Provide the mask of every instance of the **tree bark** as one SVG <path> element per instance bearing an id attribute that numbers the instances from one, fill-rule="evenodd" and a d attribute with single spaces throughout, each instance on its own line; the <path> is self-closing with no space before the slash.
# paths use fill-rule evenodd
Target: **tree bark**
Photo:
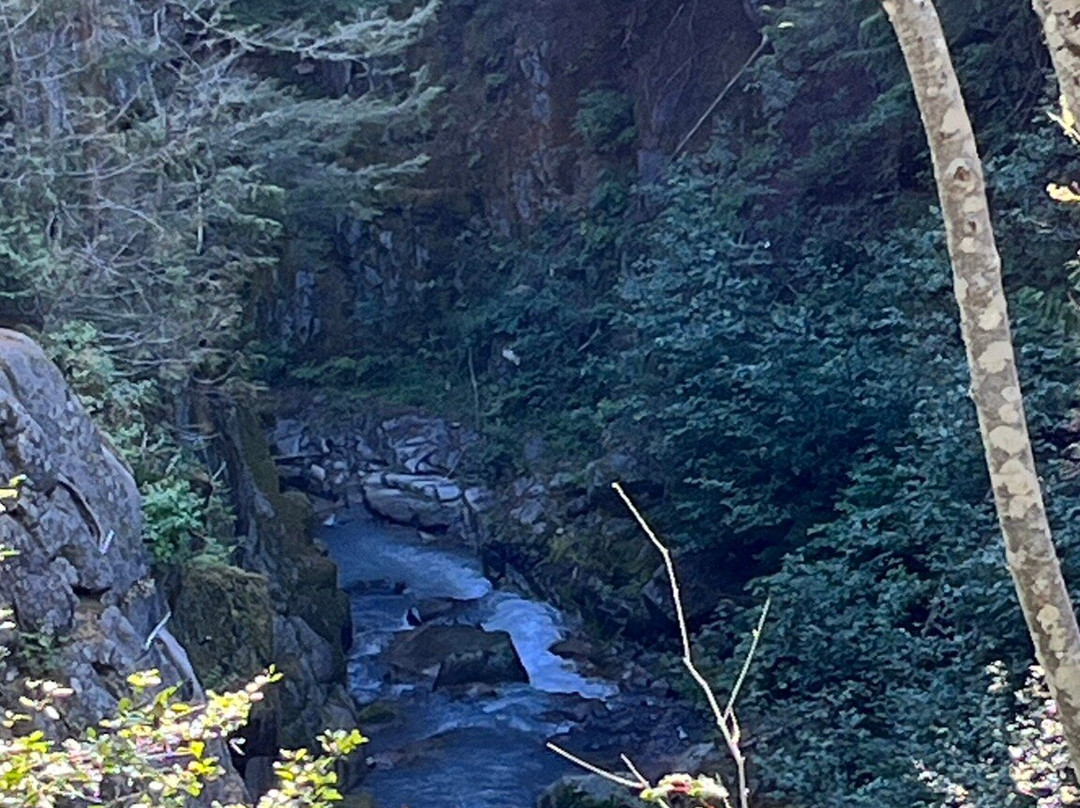
<path id="1" fill-rule="evenodd" d="M 1032 0 L 1033 8 L 1041 21 L 1054 68 L 1058 80 L 1062 103 L 1074 116 L 1080 116 L 1080 9 L 1075 0 Z"/>
<path id="2" fill-rule="evenodd" d="M 975 403 L 1009 567 L 1038 658 L 1056 702 L 1075 769 L 1080 770 L 1080 633 L 1052 542 L 1026 424 L 1001 277 L 1001 262 L 994 240 L 981 165 L 973 133 L 937 14 L 931 0 L 886 0 L 883 4 L 896 32 L 910 73 L 930 147 L 954 277 L 954 286 L 971 375 L 971 395 Z"/>

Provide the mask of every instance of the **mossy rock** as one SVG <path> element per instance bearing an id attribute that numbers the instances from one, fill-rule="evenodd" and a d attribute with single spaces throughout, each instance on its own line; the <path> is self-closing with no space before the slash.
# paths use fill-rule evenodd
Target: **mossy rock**
<path id="1" fill-rule="evenodd" d="M 187 650 L 195 670 L 206 685 L 216 689 L 231 687 L 243 683 L 265 668 L 272 661 L 274 608 L 266 578 L 261 575 L 223 564 L 205 562 L 194 564 L 185 569 L 174 608 L 173 632 Z"/>
<path id="2" fill-rule="evenodd" d="M 347 596 L 337 587 L 337 567 L 332 560 L 319 554 L 312 548 L 311 554 L 295 557 L 296 582 L 289 595 L 289 611 L 305 620 L 312 629 L 337 649 L 341 649 L 343 637 L 350 633 L 351 617 Z"/>
<path id="3" fill-rule="evenodd" d="M 392 704 L 385 702 L 373 702 L 362 707 L 357 714 L 357 719 L 361 728 L 376 725 L 389 723 L 399 718 L 399 712 Z"/>
<path id="4" fill-rule="evenodd" d="M 255 412 L 245 407 L 236 407 L 236 419 L 243 458 L 247 464 L 252 478 L 258 488 L 267 494 L 277 493 L 279 486 L 278 471 L 271 454 L 269 445 L 259 423 L 258 417 Z"/>
<path id="5" fill-rule="evenodd" d="M 348 598 L 338 589 L 336 565 L 314 545 L 312 540 L 313 510 L 309 501 L 303 493 L 295 491 L 280 492 L 278 472 L 256 414 L 241 408 L 236 413 L 244 462 L 248 465 L 253 481 L 270 504 L 272 512 L 268 513 L 255 509 L 253 514 L 262 546 L 280 563 L 283 574 L 274 582 L 284 596 L 287 613 L 301 617 L 321 636 L 337 649 L 341 648 L 343 635 L 347 635 L 350 622 Z M 339 662 L 344 668 L 344 655 Z"/>

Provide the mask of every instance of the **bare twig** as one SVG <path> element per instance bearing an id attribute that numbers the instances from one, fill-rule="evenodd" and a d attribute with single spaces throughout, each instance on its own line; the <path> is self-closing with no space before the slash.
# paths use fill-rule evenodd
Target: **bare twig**
<path id="1" fill-rule="evenodd" d="M 646 787 L 650 782 L 641 773 L 626 754 L 620 754 L 620 757 L 627 769 L 637 777 Z"/>
<path id="2" fill-rule="evenodd" d="M 662 556 L 676 612 L 676 617 L 683 649 L 682 662 L 706 698 L 729 753 L 736 767 L 738 787 L 738 808 L 749 808 L 749 791 L 746 774 L 746 759 L 739 746 L 741 732 L 734 708 L 739 693 L 745 681 L 757 649 L 770 604 L 767 599 L 752 635 L 751 643 L 726 705 L 722 710 L 712 688 L 694 663 L 685 611 L 671 553 L 648 524 L 619 483 L 613 483 L 613 487 L 646 535 Z M 687 783 L 689 775 L 672 775 L 661 780 L 655 790 L 626 755 L 619 756 L 630 772 L 639 779 L 635 782 L 587 762 L 552 743 L 547 743 L 548 748 L 585 769 L 613 782 L 644 792 L 650 790 L 649 799 L 667 807 L 661 795 Z M 712 796 L 720 798 L 726 807 L 731 808 L 726 787 L 711 778 L 701 777 L 693 781 L 695 788 L 712 788 Z"/>
<path id="3" fill-rule="evenodd" d="M 546 743 L 547 748 L 579 766 L 608 780 L 627 787 L 639 790 L 649 786 L 649 781 L 633 781 L 596 766 L 580 758 L 553 743 Z"/>
<path id="4" fill-rule="evenodd" d="M 725 717 L 733 718 L 735 702 L 749 672 L 751 664 L 756 652 L 771 603 L 771 596 L 766 600 L 752 635 L 751 645 L 747 652 L 742 668 L 733 687 L 724 711 Z"/>

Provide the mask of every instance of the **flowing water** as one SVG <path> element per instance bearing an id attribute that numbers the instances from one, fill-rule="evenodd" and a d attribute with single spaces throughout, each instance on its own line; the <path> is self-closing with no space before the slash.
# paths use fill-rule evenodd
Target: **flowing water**
<path id="1" fill-rule="evenodd" d="M 340 585 L 350 594 L 355 639 L 349 662 L 350 689 L 360 703 L 391 702 L 397 716 L 392 722 L 362 728 L 372 741 L 368 748 L 373 767 L 362 786 L 372 793 L 379 808 L 531 808 L 542 789 L 572 768 L 544 747 L 544 740 L 569 728 L 585 699 L 604 700 L 617 690 L 611 683 L 583 677 L 571 664 L 547 650 L 566 634 L 560 614 L 550 606 L 496 590 L 482 574 L 477 559 L 470 553 L 422 543 L 415 530 L 381 523 L 365 517 L 325 529 L 321 536 L 339 567 Z M 530 682 L 478 688 L 464 694 L 432 690 L 431 681 L 414 684 L 391 683 L 385 653 L 398 633 L 413 629 L 405 617 L 410 607 L 438 600 L 444 612 L 431 622 L 464 624 L 509 632 Z"/>

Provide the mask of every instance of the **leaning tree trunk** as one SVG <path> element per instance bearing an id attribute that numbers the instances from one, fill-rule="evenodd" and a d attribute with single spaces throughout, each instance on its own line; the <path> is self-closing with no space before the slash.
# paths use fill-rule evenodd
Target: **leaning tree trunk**
<path id="1" fill-rule="evenodd" d="M 992 232 L 982 170 L 971 126 L 936 12 L 930 0 L 885 0 L 883 5 L 895 29 L 908 67 L 929 142 L 944 218 L 964 341 L 971 375 L 971 394 L 975 403 L 1009 567 L 1033 642 L 1058 708 L 1075 768 L 1080 772 L 1080 632 L 1054 550 L 1026 426 L 1001 277 L 1001 263 Z"/>
<path id="2" fill-rule="evenodd" d="M 1075 0 L 1032 0 L 1033 8 L 1041 21 L 1059 85 L 1062 103 L 1074 116 L 1080 116 L 1080 7 Z"/>

